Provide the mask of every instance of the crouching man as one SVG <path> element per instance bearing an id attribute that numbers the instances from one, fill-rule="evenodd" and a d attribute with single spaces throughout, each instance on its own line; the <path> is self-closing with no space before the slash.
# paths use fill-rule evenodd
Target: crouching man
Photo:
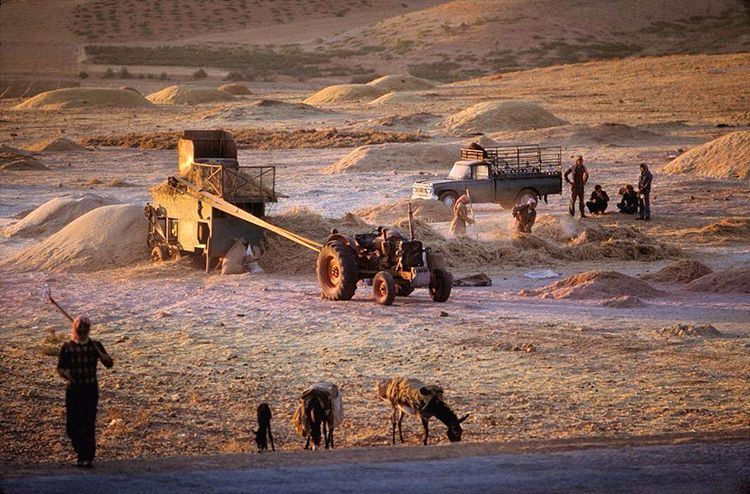
<path id="1" fill-rule="evenodd" d="M 95 429 L 98 399 L 97 365 L 100 360 L 107 369 L 113 367 L 113 361 L 100 342 L 89 339 L 91 324 L 87 316 L 79 316 L 73 321 L 71 340 L 62 344 L 59 352 L 57 372 L 66 381 L 66 430 L 77 456 L 76 467 L 91 468 L 95 453 Z"/>
<path id="2" fill-rule="evenodd" d="M 531 233 L 531 229 L 535 222 L 536 216 L 536 212 L 535 210 L 537 203 L 533 198 L 529 198 L 525 204 L 513 207 L 512 214 L 515 221 L 516 228 L 519 233 Z"/>

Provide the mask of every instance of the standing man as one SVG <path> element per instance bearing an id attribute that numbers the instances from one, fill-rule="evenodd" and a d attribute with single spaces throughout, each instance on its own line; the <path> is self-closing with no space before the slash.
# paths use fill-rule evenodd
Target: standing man
<path id="1" fill-rule="evenodd" d="M 469 199 L 468 195 L 464 194 L 457 199 L 453 207 L 453 217 L 450 226 L 450 230 L 453 235 L 458 237 L 465 236 L 467 233 L 466 228 L 467 224 L 473 224 L 474 220 L 469 215 L 467 205 L 469 203 Z"/>
<path id="2" fill-rule="evenodd" d="M 97 365 L 100 360 L 107 369 L 113 367 L 113 361 L 100 342 L 89 339 L 91 324 L 87 316 L 79 316 L 72 322 L 72 339 L 61 346 L 59 353 L 57 371 L 66 383 L 66 430 L 77 456 L 76 467 L 91 468 L 95 453 L 95 429 L 98 399 Z"/>
<path id="3" fill-rule="evenodd" d="M 638 184 L 639 206 L 639 216 L 635 219 L 640 220 L 650 221 L 650 193 L 652 181 L 652 173 L 650 172 L 646 163 L 640 163 L 640 174 Z"/>
<path id="4" fill-rule="evenodd" d="M 569 211 L 571 216 L 575 216 L 575 207 L 577 198 L 581 218 L 586 218 L 584 207 L 584 188 L 589 176 L 588 172 L 583 163 L 583 158 L 579 155 L 573 165 L 567 169 L 564 175 L 566 182 L 570 184 L 571 192 Z"/>

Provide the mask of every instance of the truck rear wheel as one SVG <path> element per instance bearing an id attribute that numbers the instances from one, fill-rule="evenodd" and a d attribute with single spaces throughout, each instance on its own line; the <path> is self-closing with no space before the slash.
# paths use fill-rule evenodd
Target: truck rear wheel
<path id="1" fill-rule="evenodd" d="M 377 302 L 383 305 L 391 305 L 396 297 L 396 287 L 393 276 L 390 273 L 383 271 L 377 273 L 373 279 L 373 284 L 372 282 L 374 296 Z"/>
<path id="2" fill-rule="evenodd" d="M 450 208 L 454 208 L 453 207 L 455 203 L 458 198 L 458 193 L 451 191 L 441 192 L 437 199 Z"/>
<path id="3" fill-rule="evenodd" d="M 447 301 L 450 296 L 452 288 L 452 276 L 446 271 L 442 269 L 435 269 L 433 272 L 429 287 L 430 294 L 434 302 L 439 302 L 441 303 Z"/>
<path id="4" fill-rule="evenodd" d="M 354 254 L 349 247 L 340 242 L 324 245 L 318 256 L 316 268 L 318 281 L 322 297 L 329 300 L 349 300 L 353 297 L 356 290 L 358 275 L 358 267 Z"/>
<path id="5" fill-rule="evenodd" d="M 520 206 L 526 204 L 529 199 L 533 199 L 535 202 L 539 202 L 539 197 L 536 192 L 532 189 L 528 188 L 524 188 L 517 194 L 515 204 Z"/>

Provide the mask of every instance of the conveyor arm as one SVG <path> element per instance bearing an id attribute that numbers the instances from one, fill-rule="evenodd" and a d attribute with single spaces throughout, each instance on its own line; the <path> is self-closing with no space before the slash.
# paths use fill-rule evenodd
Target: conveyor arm
<path id="1" fill-rule="evenodd" d="M 218 196 L 197 188 L 194 184 L 180 177 L 170 177 L 178 183 L 186 187 L 188 193 L 207 204 L 226 213 L 241 219 L 277 234 L 316 252 L 320 251 L 324 245 L 270 223 L 252 214 L 237 207 Z"/>

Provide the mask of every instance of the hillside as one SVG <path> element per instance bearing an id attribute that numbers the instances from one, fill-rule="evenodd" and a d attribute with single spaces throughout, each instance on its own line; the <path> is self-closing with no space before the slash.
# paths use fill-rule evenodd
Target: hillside
<path id="1" fill-rule="evenodd" d="M 740 52 L 750 50 L 748 3 L 740 0 L 688 0 L 677 2 L 659 0 L 598 2 L 574 0 L 390 0 L 282 1 L 252 0 L 148 0 L 144 2 L 104 0 L 11 0 L 0 5 L 0 72 L 66 71 L 69 75 L 91 63 L 106 66 L 212 67 L 229 71 L 247 71 L 254 77 L 273 78 L 281 75 L 298 78 L 331 77 L 343 80 L 355 77 L 407 72 L 426 79 L 452 81 L 483 74 L 593 60 L 667 54 Z"/>

